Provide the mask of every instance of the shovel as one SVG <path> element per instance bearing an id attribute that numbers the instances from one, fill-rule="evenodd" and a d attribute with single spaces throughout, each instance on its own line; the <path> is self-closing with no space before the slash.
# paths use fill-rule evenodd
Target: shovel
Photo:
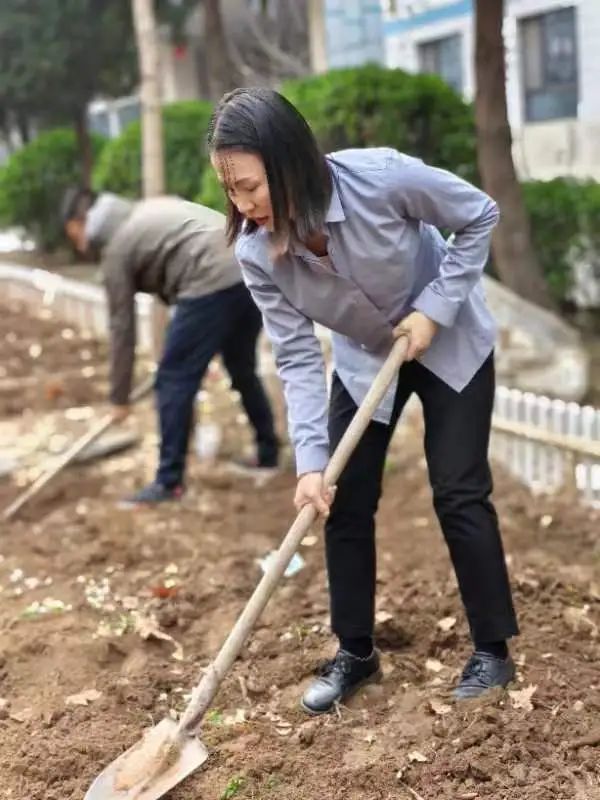
<path id="1" fill-rule="evenodd" d="M 141 740 L 111 763 L 95 780 L 86 794 L 84 800 L 157 800 L 203 764 L 209 756 L 207 749 L 196 736 L 202 718 L 211 704 L 221 683 L 232 667 L 246 640 L 280 581 L 287 566 L 318 514 L 312 504 L 302 508 L 281 544 L 275 556 L 215 659 L 203 673 L 198 684 L 192 691 L 192 697 L 179 722 L 167 717 L 146 732 Z M 403 335 L 396 342 L 336 449 L 325 471 L 324 480 L 326 486 L 334 486 L 406 356 L 408 339 Z"/>
<path id="2" fill-rule="evenodd" d="M 27 502 L 41 491 L 55 476 L 76 459 L 79 454 L 111 427 L 114 422 L 113 414 L 109 413 L 103 417 L 84 434 L 78 439 L 63 453 L 58 456 L 47 470 L 42 473 L 38 478 L 2 512 L 2 519 L 6 521 L 14 517 Z M 130 402 L 135 402 L 141 399 L 150 392 L 154 384 L 155 376 L 150 376 L 132 392 Z"/>

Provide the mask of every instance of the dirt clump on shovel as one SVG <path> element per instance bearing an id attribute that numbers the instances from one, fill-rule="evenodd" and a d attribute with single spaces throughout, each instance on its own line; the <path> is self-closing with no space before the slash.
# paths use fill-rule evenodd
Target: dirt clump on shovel
<path id="1" fill-rule="evenodd" d="M 128 791 L 141 784 L 143 788 L 152 780 L 166 771 L 174 765 L 179 758 L 181 750 L 179 738 L 173 736 L 172 730 L 163 730 L 160 725 L 149 730 L 143 737 L 142 741 L 123 757 L 123 762 L 117 770 L 115 780 L 115 790 L 120 791 Z"/>

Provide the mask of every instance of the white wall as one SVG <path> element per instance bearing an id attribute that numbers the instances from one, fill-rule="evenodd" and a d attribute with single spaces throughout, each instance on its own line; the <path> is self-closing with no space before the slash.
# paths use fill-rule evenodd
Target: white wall
<path id="1" fill-rule="evenodd" d="M 506 48 L 508 113 L 513 131 L 515 162 L 523 177 L 546 179 L 567 174 L 579 177 L 593 177 L 600 181 L 600 0 L 508 0 L 504 30 Z M 517 38 L 518 22 L 521 18 L 575 5 L 577 16 L 579 101 L 577 118 L 534 123 L 524 123 L 520 55 Z M 463 13 L 456 16 L 416 26 L 397 34 L 385 34 L 386 63 L 391 67 L 399 67 L 412 71 L 418 70 L 418 44 L 454 34 L 462 34 L 463 83 L 465 99 L 473 100 L 475 90 L 473 70 L 474 52 L 473 19 L 470 13 Z M 451 5 L 450 0 L 434 0 L 409 3 L 403 0 L 397 3 L 400 18 L 409 19 L 409 5 L 418 13 Z M 387 15 L 386 20 L 391 22 L 395 18 Z"/>

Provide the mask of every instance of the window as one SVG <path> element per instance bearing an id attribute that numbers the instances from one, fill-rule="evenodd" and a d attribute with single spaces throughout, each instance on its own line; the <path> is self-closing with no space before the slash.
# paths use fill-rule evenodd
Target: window
<path id="1" fill-rule="evenodd" d="M 524 103 L 526 121 L 539 121 L 577 116 L 578 80 L 575 9 L 571 7 L 562 9 L 522 20 L 520 41 L 523 70 Z"/>
<path id="2" fill-rule="evenodd" d="M 120 104 L 116 111 L 118 122 L 118 127 L 119 133 L 130 123 L 140 118 L 141 110 L 139 101 L 136 97 L 126 103 Z"/>
<path id="3" fill-rule="evenodd" d="M 88 112 L 88 122 L 90 130 L 105 137 L 110 137 L 111 133 L 109 115 L 107 110 L 96 110 Z"/>
<path id="4" fill-rule="evenodd" d="M 453 88 L 461 94 L 463 90 L 462 47 L 462 36 L 458 34 L 420 44 L 418 53 L 419 59 L 419 67 L 421 72 L 438 74 Z"/>

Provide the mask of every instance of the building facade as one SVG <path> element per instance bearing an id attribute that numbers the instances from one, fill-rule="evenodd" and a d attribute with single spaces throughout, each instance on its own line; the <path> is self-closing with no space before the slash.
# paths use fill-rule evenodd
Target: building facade
<path id="1" fill-rule="evenodd" d="M 507 95 L 509 119 L 513 133 L 515 163 L 523 178 L 549 179 L 562 175 L 600 179 L 600 0 L 506 0 L 506 13 L 503 31 L 506 45 Z M 383 0 L 385 61 L 387 65 L 412 71 L 437 73 L 469 100 L 474 99 L 475 87 L 474 64 L 474 0 Z"/>

